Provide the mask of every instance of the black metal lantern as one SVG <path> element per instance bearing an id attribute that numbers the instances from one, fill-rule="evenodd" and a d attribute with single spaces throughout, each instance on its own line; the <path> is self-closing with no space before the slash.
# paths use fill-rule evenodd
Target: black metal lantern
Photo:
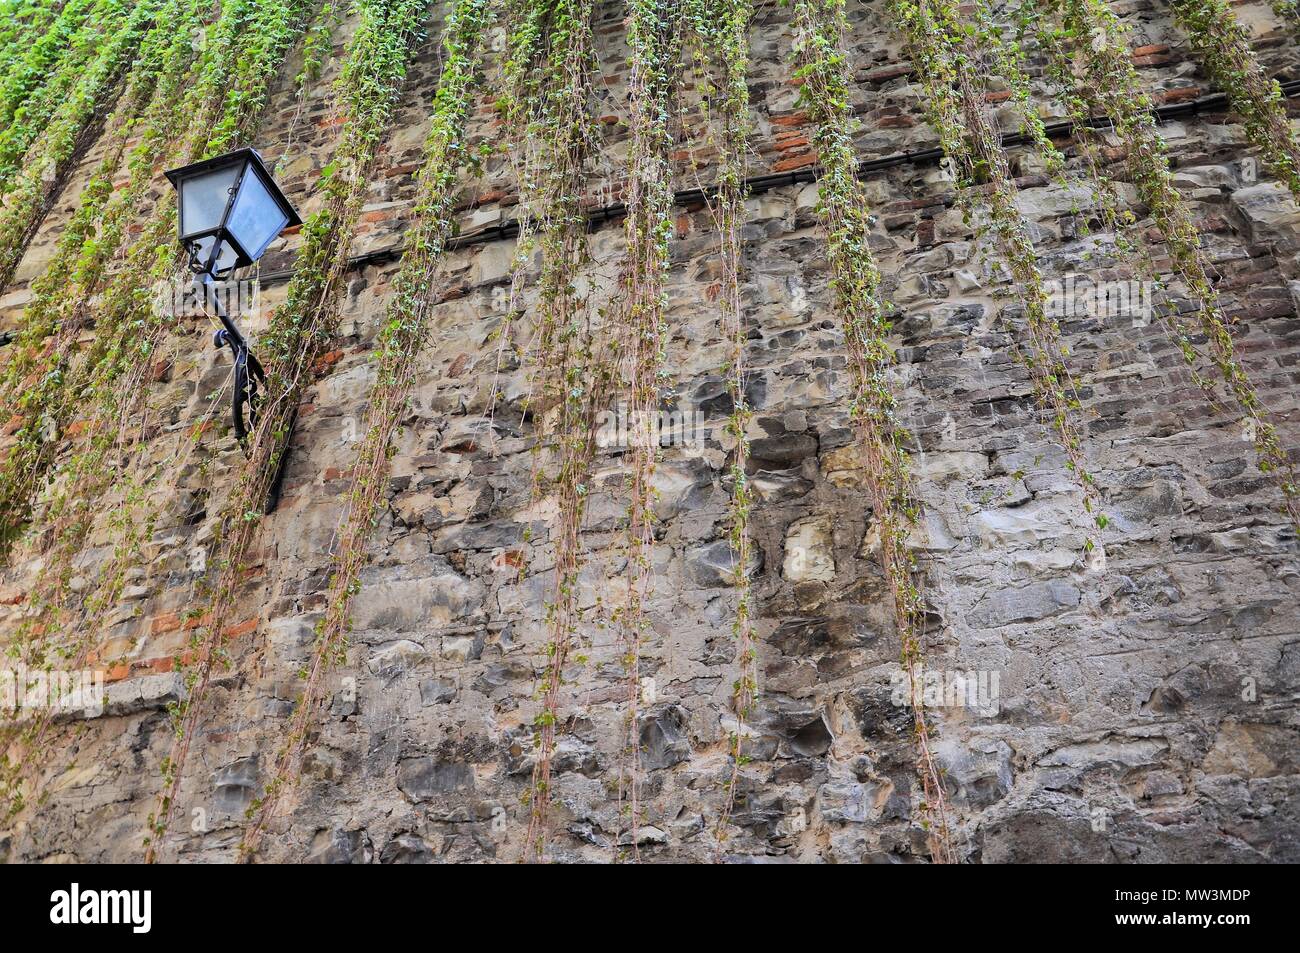
<path id="1" fill-rule="evenodd" d="M 258 260 L 272 241 L 287 227 L 302 224 L 299 216 L 277 186 L 258 153 L 253 148 L 245 148 L 164 173 L 178 191 L 180 240 L 190 255 L 191 265 L 196 274 L 218 277 Z"/>
<path id="2" fill-rule="evenodd" d="M 274 181 L 258 153 L 253 148 L 244 148 L 164 173 L 178 192 L 179 238 L 188 255 L 190 267 L 199 283 L 205 286 L 257 261 L 285 228 L 301 224 L 301 219 Z M 234 360 L 233 420 L 236 436 L 242 446 L 255 423 L 259 389 L 265 385 L 265 373 L 230 316 L 225 313 L 215 295 L 208 296 L 224 328 L 214 335 L 217 346 L 230 346 Z"/>

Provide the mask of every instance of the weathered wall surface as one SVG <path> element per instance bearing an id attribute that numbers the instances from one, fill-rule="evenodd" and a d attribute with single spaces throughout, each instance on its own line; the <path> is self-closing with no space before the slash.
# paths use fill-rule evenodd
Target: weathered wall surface
<path id="1" fill-rule="evenodd" d="M 901 408 L 925 450 L 916 460 L 926 507 L 932 669 L 998 674 L 996 713 L 944 706 L 935 715 L 964 857 L 974 861 L 1300 861 L 1300 548 L 1232 415 L 1209 406 L 1158 323 L 1073 317 L 1063 325 L 1084 399 L 1087 455 L 1113 515 L 1101 558 L 1083 558 L 1089 520 L 1010 349 L 999 275 L 981 257 L 935 164 L 903 164 L 871 179 L 876 249 L 898 306 Z M 514 245 L 498 241 L 449 254 L 436 320 L 394 464 L 390 501 L 356 605 L 355 631 L 293 807 L 266 846 L 269 859 L 359 862 L 514 860 L 521 854 L 550 569 L 549 499 L 531 499 L 531 427 L 518 412 L 526 371 L 499 360 L 494 339 Z M 761 701 L 725 859 L 758 862 L 890 862 L 922 859 L 909 712 L 890 701 L 899 654 L 847 422 L 845 369 L 810 185 L 754 196 L 745 228 L 753 433 Z M 111 682 L 106 715 L 59 726 L 42 782 L 47 796 L 0 832 L 0 855 L 12 861 L 136 859 L 169 742 L 165 702 L 178 689 L 171 659 L 186 643 L 215 519 L 241 457 L 231 437 L 215 432 L 181 460 L 188 433 L 229 371 L 198 322 L 176 335 L 153 376 L 146 455 L 122 463 L 150 475 L 162 517 L 100 639 Z M 724 798 L 734 596 L 727 575 L 723 340 L 707 289 L 716 278 L 716 245 L 705 209 L 680 209 L 673 249 L 670 362 L 681 405 L 707 413 L 706 444 L 666 449 L 660 468 L 654 599 L 642 666 L 654 682 L 641 730 L 647 772 L 641 856 L 654 860 L 714 860 L 713 824 Z M 302 409 L 279 509 L 264 523 L 231 653 L 190 764 L 165 859 L 231 861 L 247 804 L 260 792 L 311 643 L 373 369 L 368 357 L 395 264 L 380 262 L 350 272 L 338 341 Z M 1183 192 L 1193 200 L 1244 355 L 1291 448 L 1300 444 L 1300 212 L 1281 185 L 1253 176 L 1242 130 L 1218 113 L 1166 125 Z M 556 778 L 558 859 L 609 860 L 615 855 L 621 676 L 616 633 L 599 625 L 619 594 L 624 488 L 618 454 L 598 458 L 584 534 L 585 665 L 573 666 Z M 849 6 L 864 157 L 929 147 L 932 137 L 879 2 Z M 799 168 L 813 161 L 791 78 L 787 11 L 766 3 L 753 32 L 754 172 Z M 422 46 L 373 184 L 355 254 L 400 244 L 437 66 L 432 40 Z M 335 139 L 327 88 L 338 57 L 300 110 L 284 79 L 257 144 L 271 161 L 292 153 L 282 180 L 304 213 Z M 1085 253 L 1068 189 L 1045 179 L 1034 156 L 1017 152 L 1014 163 L 1046 276 L 1122 276 Z M 1210 91 L 1161 1 L 1117 4 L 1135 26 L 1142 75 L 1165 102 L 1178 102 Z M 618 173 L 624 66 L 619 10 L 608 4 L 599 23 L 607 152 L 599 174 Z M 463 231 L 510 217 L 511 175 L 499 159 L 464 190 Z M 1253 28 L 1262 57 L 1285 78 L 1300 78 L 1300 50 L 1261 2 L 1234 8 Z M 76 193 L 71 186 L 0 305 L 10 327 Z M 610 224 L 592 233 L 591 283 L 607 287 L 618 266 L 622 229 Z M 0 632 L 17 624 L 36 563 L 21 560 L 2 581 Z M 106 518 L 80 571 L 90 579 L 115 542 Z M 476 141 L 501 138 L 486 88 L 474 123 Z M 263 261 L 264 274 L 288 266 L 298 239 L 290 235 Z M 708 181 L 709 146 L 696 136 L 683 149 Z M 494 382 L 507 398 L 486 416 Z"/>

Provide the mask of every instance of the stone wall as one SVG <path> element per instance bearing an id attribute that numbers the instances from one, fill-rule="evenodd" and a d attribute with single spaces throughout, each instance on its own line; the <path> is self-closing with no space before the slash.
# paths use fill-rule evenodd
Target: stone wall
<path id="1" fill-rule="evenodd" d="M 918 436 L 932 670 L 997 677 L 996 705 L 939 707 L 934 714 L 963 856 L 972 861 L 1300 861 L 1300 636 L 1296 539 L 1232 414 L 1208 404 L 1157 321 L 1071 316 L 1063 325 L 1083 399 L 1087 456 L 1114 518 L 1099 551 L 1083 555 L 1090 520 L 1010 349 L 1003 275 L 980 254 L 935 163 L 904 162 L 870 178 L 875 248 L 904 319 L 898 324 L 900 410 Z M 757 563 L 753 568 L 762 691 L 730 837 L 720 855 L 711 831 L 725 794 L 734 599 L 726 534 L 725 350 L 709 289 L 717 274 L 716 243 L 707 209 L 679 209 L 670 282 L 671 364 L 680 405 L 707 415 L 704 445 L 666 448 L 659 471 L 651 630 L 643 650 L 645 818 L 637 837 L 644 860 L 759 862 L 906 862 L 924 859 L 908 711 L 892 701 L 899 652 L 846 413 L 847 370 L 814 213 L 816 186 L 790 186 L 752 197 L 744 226 Z M 551 499 L 531 498 L 531 425 L 519 413 L 527 371 L 499 358 L 495 340 L 514 247 L 510 241 L 478 244 L 448 255 L 434 326 L 394 462 L 390 499 L 356 605 L 354 632 L 292 808 L 266 842 L 267 859 L 333 862 L 513 861 L 521 855 L 551 562 Z M 176 333 L 152 376 L 145 453 L 120 464 L 146 476 L 162 517 L 100 639 L 111 685 L 104 715 L 60 724 L 42 782 L 47 797 L 0 831 L 0 856 L 13 860 L 136 860 L 170 740 L 164 704 L 179 691 L 172 658 L 187 641 L 216 518 L 242 458 L 231 436 L 216 429 L 191 456 L 180 451 L 229 372 L 200 322 Z M 232 666 L 220 679 L 192 754 L 165 860 L 232 861 L 245 809 L 264 783 L 313 637 L 373 369 L 369 357 L 396 262 L 381 259 L 350 270 L 338 338 L 301 410 L 279 508 L 264 522 L 231 640 Z M 1290 448 L 1300 443 L 1300 212 L 1283 187 L 1258 174 L 1238 124 L 1214 112 L 1166 124 L 1180 187 L 1194 203 L 1245 358 Z M 598 457 L 583 536 L 584 665 L 572 668 L 556 770 L 556 859 L 606 861 L 616 856 L 621 670 L 616 631 L 602 625 L 621 588 L 624 473 L 617 449 Z M 862 155 L 883 156 L 932 146 L 900 48 L 876 0 L 848 5 Z M 752 32 L 753 172 L 794 170 L 814 162 L 791 76 L 788 10 L 765 2 Z M 381 156 L 354 255 L 396 247 L 407 220 L 438 60 L 433 39 L 424 42 Z M 351 24 L 342 25 L 324 78 L 298 105 L 286 70 L 256 144 L 271 162 L 288 152 L 284 186 L 304 214 L 318 206 L 314 186 L 337 138 L 327 89 Z M 1016 150 L 1013 163 L 1046 276 L 1123 277 L 1106 261 L 1086 258 L 1072 189 L 1047 180 L 1035 155 Z M 1116 3 L 1135 28 L 1136 61 L 1159 102 L 1186 102 L 1212 91 L 1161 0 Z M 621 9 L 607 3 L 599 16 L 603 153 L 592 186 L 594 205 L 610 200 L 625 150 Z M 463 233 L 513 215 L 510 168 L 497 159 L 462 192 Z M 1300 48 L 1261 1 L 1236 5 L 1266 62 L 1284 79 L 1300 78 Z M 13 326 L 85 175 L 61 199 L 2 300 L 2 328 Z M 710 147 L 690 116 L 700 91 L 687 76 L 681 187 L 709 181 Z M 614 222 L 592 231 L 589 287 L 607 293 L 623 244 Z M 27 553 L 2 579 L 0 633 L 15 627 L 38 563 Z M 290 234 L 263 261 L 266 304 L 275 304 L 299 239 Z M 90 580 L 115 543 L 106 517 L 78 571 Z M 502 137 L 487 87 L 474 119 L 475 142 Z M 487 415 L 494 385 L 506 398 Z"/>

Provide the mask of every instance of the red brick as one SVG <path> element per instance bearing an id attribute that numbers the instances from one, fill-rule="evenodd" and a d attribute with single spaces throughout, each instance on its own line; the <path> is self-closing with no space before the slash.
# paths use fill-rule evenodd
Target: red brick
<path id="1" fill-rule="evenodd" d="M 175 631 L 181 628 L 182 623 L 179 614 L 174 612 L 164 613 L 154 617 L 150 622 L 150 635 L 157 635 L 168 632 Z"/>
<path id="2" fill-rule="evenodd" d="M 1165 103 L 1172 103 L 1185 102 L 1197 99 L 1201 96 L 1202 92 L 1198 87 L 1188 87 L 1186 88 L 1169 90 L 1157 93 L 1155 98 Z"/>
<path id="3" fill-rule="evenodd" d="M 771 117 L 770 122 L 772 126 L 783 127 L 801 127 L 807 124 L 808 117 L 806 112 L 797 112 L 782 116 L 777 116 Z"/>
<path id="4" fill-rule="evenodd" d="M 340 349 L 335 349 L 320 356 L 314 363 L 312 368 L 315 373 L 323 373 L 329 370 L 339 362 L 345 353 Z"/>
<path id="5" fill-rule="evenodd" d="M 771 168 L 773 172 L 789 171 L 814 165 L 816 162 L 816 156 L 810 153 L 785 158 L 773 164 Z"/>
<path id="6" fill-rule="evenodd" d="M 105 681 L 110 683 L 120 681 L 126 679 L 130 674 L 130 666 L 125 663 L 120 663 L 107 669 L 105 676 Z"/>
<path id="7" fill-rule="evenodd" d="M 223 637 L 228 638 L 238 638 L 252 633 L 256 631 L 258 627 L 258 618 L 252 618 L 245 621 L 226 628 L 223 632 Z"/>

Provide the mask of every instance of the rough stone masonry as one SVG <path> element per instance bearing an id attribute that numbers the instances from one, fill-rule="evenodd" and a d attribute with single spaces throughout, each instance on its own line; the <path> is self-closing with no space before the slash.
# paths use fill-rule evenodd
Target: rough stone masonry
<path id="1" fill-rule="evenodd" d="M 931 608 L 928 659 L 945 702 L 932 712 L 965 861 L 1300 861 L 1300 547 L 1232 414 L 1208 404 L 1156 321 L 1068 314 L 1062 324 L 1084 403 L 1085 451 L 1114 519 L 1100 551 L 1084 556 L 1089 519 L 1009 345 L 1005 275 L 981 257 L 936 163 L 895 165 L 867 181 L 876 217 L 872 240 L 898 307 L 900 413 L 916 432 L 926 533 L 919 534 Z M 906 863 L 925 859 L 908 710 L 894 698 L 899 652 L 846 413 L 847 371 L 814 210 L 815 185 L 756 194 L 747 205 L 744 290 L 753 406 L 754 564 L 760 695 L 733 819 L 738 831 L 719 851 L 711 829 L 725 798 L 735 599 L 726 529 L 725 339 L 706 289 L 717 277 L 717 245 L 707 209 L 679 208 L 668 291 L 675 403 L 704 415 L 704 441 L 665 449 L 658 471 L 651 629 L 643 650 L 644 818 L 634 834 L 644 861 Z M 502 240 L 449 254 L 435 317 L 356 608 L 353 633 L 294 799 L 265 842 L 265 859 L 365 863 L 515 861 L 522 855 L 550 573 L 552 500 L 531 495 L 530 425 L 519 413 L 527 369 L 498 361 L 497 329 L 514 246 Z M 135 861 L 170 740 L 165 705 L 180 689 L 172 659 L 186 641 L 215 521 L 242 458 L 231 435 L 218 429 L 180 466 L 176 450 L 230 370 L 198 320 L 178 330 L 151 376 L 146 452 L 119 464 L 154 469 L 159 520 L 98 638 L 109 684 L 102 714 L 59 722 L 41 780 L 44 796 L 0 829 L 0 857 L 10 861 Z M 261 793 L 312 642 L 374 366 L 369 357 L 396 262 L 379 255 L 349 271 L 340 330 L 301 409 L 279 508 L 263 523 L 223 672 L 194 746 L 164 860 L 233 861 L 247 806 Z M 1165 123 L 1179 187 L 1193 203 L 1243 355 L 1290 448 L 1300 445 L 1300 211 L 1284 187 L 1262 175 L 1233 117 L 1215 111 Z M 623 570 L 624 470 L 617 446 L 598 456 L 583 535 L 584 663 L 571 671 L 556 762 L 555 860 L 610 861 L 617 855 L 621 669 L 616 632 L 598 623 Z M 864 159 L 932 147 L 914 80 L 878 1 L 849 3 L 853 95 Z M 438 63 L 436 22 L 420 46 L 364 209 L 356 255 L 397 247 L 408 218 Z M 257 142 L 304 216 L 318 206 L 317 182 L 338 137 L 328 94 L 351 23 L 341 24 L 325 75 L 299 106 L 287 63 Z M 791 73 L 788 10 L 761 3 L 752 36 L 753 174 L 814 164 Z M 1121 277 L 1086 254 L 1072 190 L 1048 179 L 1032 152 L 1014 150 L 1012 164 L 1046 277 Z M 1160 103 L 1188 102 L 1213 91 L 1161 0 L 1121 0 L 1141 75 Z M 593 170 L 592 205 L 608 204 L 626 148 L 622 9 L 609 2 L 598 11 L 602 153 Z M 99 152 L 91 147 L 0 302 L 0 327 L 12 329 Z M 502 156 L 459 195 L 462 233 L 511 217 L 516 185 Z M 1300 46 L 1263 1 L 1235 4 L 1266 66 L 1284 80 L 1300 78 Z M 701 90 L 685 75 L 679 187 L 709 181 L 712 149 L 692 118 Z M 2 578 L 0 639 L 21 619 L 38 560 L 28 551 Z M 624 238 L 616 222 L 591 232 L 593 287 L 615 275 Z M 261 263 L 266 311 L 275 304 L 301 238 L 288 234 Z M 91 580 L 114 547 L 110 500 L 76 571 Z M 501 140 L 490 82 L 477 102 L 473 142 Z M 997 686 L 996 705 L 966 705 L 968 684 Z M 494 386 L 506 397 L 487 415 Z"/>

